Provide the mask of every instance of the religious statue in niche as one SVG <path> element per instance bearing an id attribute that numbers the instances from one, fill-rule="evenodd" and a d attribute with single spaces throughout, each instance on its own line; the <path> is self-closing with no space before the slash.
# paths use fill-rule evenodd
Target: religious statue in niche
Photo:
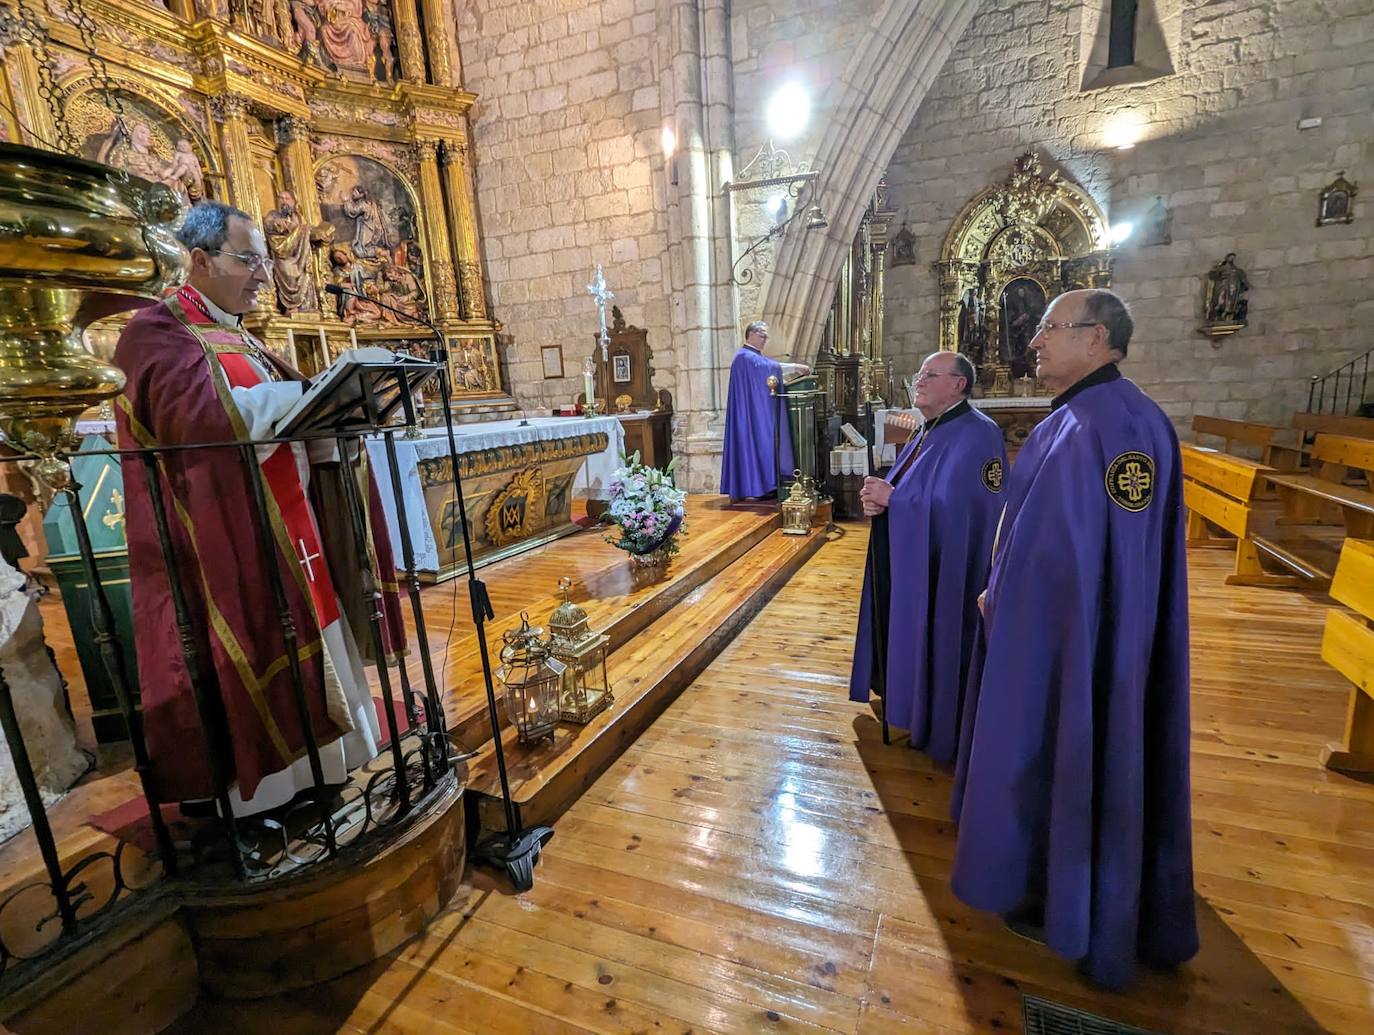
<path id="1" fill-rule="evenodd" d="M 1029 345 L 1047 306 L 1045 289 L 1031 278 L 1016 278 L 1003 289 L 999 301 L 1000 309 L 998 354 L 1000 362 L 1009 365 L 1012 378 L 1020 378 L 1033 372 L 1035 364 L 1029 353 Z"/>
<path id="2" fill-rule="evenodd" d="M 122 112 L 122 119 L 109 109 L 97 94 L 86 90 L 70 99 L 67 110 L 69 123 L 82 143 L 82 156 L 121 169 L 153 182 L 165 184 L 178 192 L 189 205 L 206 197 L 205 171 L 186 129 L 174 118 L 136 95 L 123 91 L 114 92 Z"/>
<path id="3" fill-rule="evenodd" d="M 1336 179 L 1321 192 L 1319 199 L 1319 207 L 1317 226 L 1321 226 L 1339 223 L 1349 223 L 1353 221 L 1353 200 L 1358 191 L 1356 185 L 1346 180 L 1342 170 Z"/>
<path id="4" fill-rule="evenodd" d="M 904 222 L 892 241 L 892 257 L 890 265 L 894 267 L 916 264 L 916 236 Z"/>
<path id="5" fill-rule="evenodd" d="M 1248 301 L 1245 297 L 1249 287 L 1244 271 L 1235 265 L 1235 253 L 1228 253 L 1224 259 L 1214 265 L 1208 273 L 1204 301 L 1204 333 L 1213 337 L 1228 335 L 1246 326 L 1247 321 Z"/>
<path id="6" fill-rule="evenodd" d="M 277 208 L 268 213 L 264 220 L 266 242 L 274 261 L 273 277 L 278 308 L 286 315 L 300 311 L 318 311 L 319 299 L 314 278 L 311 229 L 306 224 L 292 191 L 280 191 L 277 196 Z"/>
<path id="7" fill-rule="evenodd" d="M 395 79 L 397 63 L 393 23 L 389 0 L 290 0 L 298 48 L 302 58 L 334 72 L 356 79 L 388 81 Z"/>
<path id="8" fill-rule="evenodd" d="M 323 217 L 335 230 L 329 253 L 328 280 L 364 298 L 338 297 L 337 315 L 352 325 L 382 325 L 402 322 L 406 319 L 371 302 L 381 302 L 399 309 L 417 323 L 427 314 L 423 254 L 419 246 L 415 205 L 410 190 L 397 173 L 373 159 L 351 154 L 328 159 L 316 172 Z"/>
<path id="9" fill-rule="evenodd" d="M 977 290 L 971 287 L 961 295 L 958 328 L 958 349 L 962 352 L 981 355 L 986 338 L 986 329 L 982 301 Z"/>

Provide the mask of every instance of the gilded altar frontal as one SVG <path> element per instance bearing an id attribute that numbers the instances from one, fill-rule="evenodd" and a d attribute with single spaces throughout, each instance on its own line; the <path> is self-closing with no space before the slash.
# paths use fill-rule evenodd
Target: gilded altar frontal
<path id="1" fill-rule="evenodd" d="M 437 0 L 51 0 L 46 6 L 24 0 L 0 10 L 5 59 L 0 91 L 0 140 L 78 154 L 172 188 L 187 204 L 211 198 L 246 210 L 262 228 L 275 264 L 271 284 L 245 323 L 279 353 L 308 374 L 320 370 L 346 346 L 370 344 L 420 351 L 433 342 L 432 320 L 448 340 L 457 395 L 473 398 L 503 395 L 479 246 L 468 116 L 474 97 L 462 88 L 454 10 Z M 97 351 L 112 345 L 118 328 L 95 328 L 89 336 Z"/>

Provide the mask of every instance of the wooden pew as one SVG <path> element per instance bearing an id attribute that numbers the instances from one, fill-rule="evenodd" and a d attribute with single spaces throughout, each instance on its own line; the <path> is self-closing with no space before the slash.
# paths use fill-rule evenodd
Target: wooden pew
<path id="1" fill-rule="evenodd" d="M 1287 441 L 1294 436 L 1292 430 L 1275 425 L 1195 414 L 1192 423 L 1193 434 L 1223 439 L 1225 453 L 1238 455 L 1236 446 L 1250 447 L 1262 463 L 1278 470 L 1296 470 L 1301 464 L 1301 450 L 1298 444 Z"/>
<path id="2" fill-rule="evenodd" d="M 1304 434 L 1330 434 L 1356 438 L 1374 439 L 1374 418 L 1328 414 L 1316 414 L 1299 412 L 1294 414 L 1292 426 Z"/>
<path id="3" fill-rule="evenodd" d="M 1226 580 L 1230 585 L 1292 586 L 1298 582 L 1294 576 L 1273 574 L 1263 570 L 1254 536 L 1256 520 L 1255 506 L 1267 475 L 1276 473 L 1273 468 L 1249 459 L 1233 456 L 1183 442 L 1182 447 L 1184 503 L 1188 511 L 1187 537 L 1190 546 L 1235 546 L 1234 573 Z M 1216 536 L 1215 530 L 1226 532 L 1231 538 Z"/>
<path id="4" fill-rule="evenodd" d="M 1321 649 L 1322 660 L 1350 679 L 1352 684 L 1343 743 L 1326 749 L 1323 760 L 1327 768 L 1362 774 L 1374 774 L 1374 623 L 1374 541 L 1346 539 L 1330 590 L 1331 597 L 1352 610 L 1354 615 L 1334 607 L 1328 613 Z"/>
<path id="5" fill-rule="evenodd" d="M 1374 539 L 1374 493 L 1367 487 L 1374 484 L 1374 441 L 1321 433 L 1311 448 L 1311 473 L 1278 473 L 1265 475 L 1278 492 L 1282 514 L 1278 523 L 1291 531 L 1295 526 L 1342 526 L 1345 536 L 1360 539 Z M 1335 561 L 1340 545 L 1340 535 L 1291 533 L 1287 531 L 1281 537 L 1254 536 L 1256 547 L 1282 564 L 1311 579 L 1330 581 L 1334 573 Z M 1353 471 L 1364 475 L 1365 486 L 1346 484 Z"/>

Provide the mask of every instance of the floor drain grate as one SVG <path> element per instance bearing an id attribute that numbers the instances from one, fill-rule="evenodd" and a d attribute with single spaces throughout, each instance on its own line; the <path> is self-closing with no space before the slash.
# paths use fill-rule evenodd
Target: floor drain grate
<path id="1" fill-rule="evenodd" d="M 1025 994 L 1023 998 L 1024 1028 L 1026 1035 L 1156 1035 L 1143 1029 L 1122 1024 L 1084 1012 L 1080 1010 Z"/>

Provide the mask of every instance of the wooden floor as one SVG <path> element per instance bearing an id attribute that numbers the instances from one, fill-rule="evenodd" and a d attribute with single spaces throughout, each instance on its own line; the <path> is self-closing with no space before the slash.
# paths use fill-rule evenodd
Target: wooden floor
<path id="1" fill-rule="evenodd" d="M 558 823 L 530 893 L 514 897 L 502 880 L 481 871 L 425 935 L 382 963 L 290 1000 L 244 1004 L 204 1003 L 174 1030 L 187 1033 L 672 1031 L 1020 1032 L 1022 993 L 1036 994 L 1163 1033 L 1374 1032 L 1374 788 L 1322 770 L 1317 753 L 1342 727 L 1346 687 L 1316 660 L 1323 604 L 1291 591 L 1224 587 L 1227 554 L 1201 551 L 1192 555 L 1194 788 L 1201 955 L 1176 975 L 1144 974 L 1128 995 L 1105 995 L 1080 982 L 1069 965 L 954 900 L 946 882 L 955 836 L 946 820 L 950 779 L 903 745 L 882 746 L 873 717 L 845 698 L 865 531 L 843 529 Z"/>

